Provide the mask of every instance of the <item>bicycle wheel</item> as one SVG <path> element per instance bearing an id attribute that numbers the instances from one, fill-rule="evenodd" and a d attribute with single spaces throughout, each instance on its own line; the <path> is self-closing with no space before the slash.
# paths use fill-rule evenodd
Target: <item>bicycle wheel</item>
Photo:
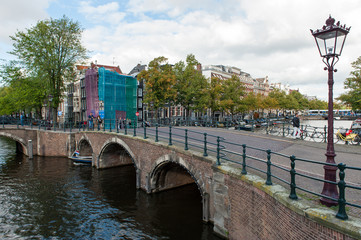
<path id="1" fill-rule="evenodd" d="M 356 135 L 351 141 L 351 144 L 356 145 L 360 145 L 361 141 L 361 139 L 360 135 Z"/>
<path id="2" fill-rule="evenodd" d="M 311 137 L 314 142 L 323 142 L 324 140 L 323 134 L 319 132 L 316 132 L 312 134 L 312 137 Z"/>

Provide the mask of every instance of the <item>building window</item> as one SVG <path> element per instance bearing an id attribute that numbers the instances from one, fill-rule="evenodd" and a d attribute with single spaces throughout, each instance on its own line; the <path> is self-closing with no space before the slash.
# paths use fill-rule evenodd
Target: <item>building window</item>
<path id="1" fill-rule="evenodd" d="M 143 95 L 143 89 L 142 88 L 138 88 L 138 97 L 142 97 Z"/>

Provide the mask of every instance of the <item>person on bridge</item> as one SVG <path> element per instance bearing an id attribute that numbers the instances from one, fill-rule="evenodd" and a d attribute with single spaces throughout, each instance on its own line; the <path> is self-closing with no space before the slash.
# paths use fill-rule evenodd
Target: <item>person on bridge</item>
<path id="1" fill-rule="evenodd" d="M 100 129 L 101 128 L 102 120 L 100 116 L 98 114 L 97 119 L 98 129 Z"/>
<path id="2" fill-rule="evenodd" d="M 20 122 L 21 126 L 24 126 L 24 116 L 22 112 L 20 115 Z"/>
<path id="3" fill-rule="evenodd" d="M 300 128 L 300 124 L 299 115 L 297 112 L 292 120 L 292 123 L 294 128 L 293 135 L 293 139 L 300 138 L 300 132 L 301 134 Z"/>
<path id="4" fill-rule="evenodd" d="M 89 125 L 89 129 L 93 129 L 94 126 L 93 125 L 94 117 L 92 112 L 90 112 L 90 115 L 88 117 L 89 121 L 88 119 Z"/>

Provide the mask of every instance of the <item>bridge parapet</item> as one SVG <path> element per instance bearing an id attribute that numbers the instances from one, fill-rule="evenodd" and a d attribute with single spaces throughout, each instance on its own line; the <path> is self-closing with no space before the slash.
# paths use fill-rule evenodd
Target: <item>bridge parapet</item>
<path id="1" fill-rule="evenodd" d="M 82 132 L 61 132 L 25 129 L 1 129 L 0 134 L 13 139 L 26 147 L 27 140 L 34 140 L 34 155 L 59 156 L 67 157 L 78 147 L 92 150 L 93 166 L 99 168 L 104 168 L 129 164 L 134 164 L 137 175 L 137 187 L 150 193 L 160 191 L 190 183 L 194 181 L 197 185 L 202 196 L 203 208 L 203 220 L 213 222 L 215 231 L 222 236 L 232 239 L 284 239 L 301 238 L 305 236 L 312 236 L 316 239 L 328 239 L 336 237 L 336 239 L 361 239 L 361 224 L 359 220 L 351 217 L 347 222 L 337 219 L 334 211 L 317 205 L 313 205 L 304 199 L 294 200 L 289 199 L 289 192 L 284 188 L 278 185 L 267 185 L 264 179 L 250 174 L 244 175 L 241 166 L 222 161 L 222 165 L 218 166 L 219 159 L 211 156 L 204 156 L 210 149 L 202 146 L 202 152 L 192 151 L 183 149 L 178 146 L 142 138 L 107 132 L 88 131 Z"/>

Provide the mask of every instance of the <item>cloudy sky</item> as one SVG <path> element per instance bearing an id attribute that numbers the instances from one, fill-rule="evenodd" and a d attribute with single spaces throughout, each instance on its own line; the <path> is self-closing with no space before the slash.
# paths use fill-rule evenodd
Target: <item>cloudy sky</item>
<path id="1" fill-rule="evenodd" d="M 65 0 L 14 0 L 0 2 L 0 59 L 13 59 L 8 53 L 13 48 L 9 36 L 20 30 L 34 26 L 40 20 L 48 18 L 59 18 L 64 15 L 79 22 L 84 29 L 83 39 L 85 47 L 90 51 L 91 60 L 102 64 L 119 65 L 123 72 L 127 73 L 138 63 L 147 64 L 156 57 L 166 56 L 171 64 L 186 59 L 187 54 L 193 53 L 203 65 L 220 64 L 238 67 L 256 78 L 268 76 L 271 82 L 280 82 L 290 85 L 292 89 L 299 89 L 301 93 L 327 100 L 327 75 L 309 29 L 321 28 L 330 14 L 338 21 L 352 27 L 339 62 L 336 66 L 334 93 L 335 98 L 344 91 L 343 82 L 352 69 L 350 64 L 361 55 L 361 23 L 360 19 L 361 1 L 356 0 L 247 0 L 84 0 L 77 1 Z"/>

